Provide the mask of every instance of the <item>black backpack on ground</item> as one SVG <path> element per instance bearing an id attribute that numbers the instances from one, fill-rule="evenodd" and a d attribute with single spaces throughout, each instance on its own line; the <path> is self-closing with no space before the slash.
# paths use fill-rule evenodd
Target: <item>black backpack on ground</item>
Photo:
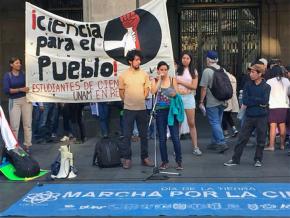
<path id="1" fill-rule="evenodd" d="M 108 138 L 104 138 L 102 139 L 96 143 L 93 158 L 93 165 L 99 166 L 100 168 L 104 168 L 117 167 L 121 166 L 121 162 L 119 148 L 119 142 L 115 139 Z"/>
<path id="2" fill-rule="evenodd" d="M 213 67 L 208 67 L 214 71 L 213 77 L 212 86 L 210 89 L 211 92 L 213 96 L 217 99 L 221 101 L 225 101 L 230 99 L 233 95 L 233 89 L 229 78 L 227 74 L 225 73 L 223 68 L 217 69 Z"/>
<path id="3" fill-rule="evenodd" d="M 8 151 L 4 151 L 7 153 L 5 155 L 11 164 L 14 166 L 15 170 L 14 174 L 17 176 L 22 178 L 31 177 L 37 176 L 40 172 L 40 167 L 37 161 L 35 160 L 20 147 L 18 147 L 16 148 Z"/>

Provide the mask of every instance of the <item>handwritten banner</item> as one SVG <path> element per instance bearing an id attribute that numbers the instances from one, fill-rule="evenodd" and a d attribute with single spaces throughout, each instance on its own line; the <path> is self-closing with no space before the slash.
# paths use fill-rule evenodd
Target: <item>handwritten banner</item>
<path id="1" fill-rule="evenodd" d="M 166 7 L 166 0 L 156 0 L 150 2 L 142 7 L 112 20 L 94 23 L 73 21 L 53 14 L 39 8 L 27 2 L 26 7 L 26 82 L 30 90 L 27 96 L 29 101 L 36 102 L 85 102 L 114 101 L 119 100 L 118 81 L 117 79 L 120 74 L 129 67 L 125 57 L 128 51 L 135 49 L 141 50 L 144 57 L 142 63 L 141 68 L 150 74 L 155 74 L 157 63 L 162 60 L 167 62 L 170 66 L 170 74 L 174 74 L 173 54 L 168 22 Z"/>

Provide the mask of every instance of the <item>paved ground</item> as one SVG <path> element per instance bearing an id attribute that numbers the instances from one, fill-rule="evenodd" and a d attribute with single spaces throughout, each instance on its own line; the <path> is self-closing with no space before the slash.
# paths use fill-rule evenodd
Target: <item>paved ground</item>
<path id="1" fill-rule="evenodd" d="M 183 163 L 184 167 L 181 176 L 172 176 L 166 181 L 171 182 L 221 182 L 225 183 L 230 182 L 289 182 L 290 176 L 289 164 L 290 159 L 287 155 L 286 151 L 264 152 L 264 166 L 256 169 L 253 165 L 254 147 L 247 147 L 244 152 L 241 162 L 239 166 L 229 168 L 223 166 L 223 162 L 230 159 L 233 151 L 233 147 L 236 139 L 229 139 L 230 150 L 223 154 L 216 154 L 205 149 L 206 145 L 210 143 L 210 129 L 206 119 L 198 114 L 197 123 L 199 144 L 204 154 L 198 157 L 191 154 L 191 144 L 189 140 L 182 140 Z M 74 155 L 74 159 L 75 165 L 79 172 L 77 178 L 72 180 L 62 180 L 52 181 L 45 177 L 29 182 L 9 182 L 0 174 L 0 211 L 4 210 L 26 193 L 34 186 L 38 183 L 83 183 L 134 182 L 145 182 L 149 183 L 153 180 L 145 180 L 152 172 L 152 168 L 149 168 L 141 166 L 139 156 L 140 147 L 138 142 L 132 144 L 133 152 L 133 167 L 129 170 L 125 170 L 121 168 L 100 169 L 91 165 L 93 152 L 97 137 L 93 137 L 97 128 L 96 121 L 89 116 L 86 116 L 86 124 L 89 136 L 87 141 L 83 144 L 72 144 L 71 148 Z M 32 154 L 39 162 L 43 169 L 49 169 L 51 164 L 56 157 L 60 143 L 51 143 L 49 144 L 33 145 Z M 173 151 L 171 142 L 168 143 L 170 158 L 170 163 L 174 166 L 174 162 Z M 152 159 L 154 155 L 154 141 L 150 139 L 149 145 L 149 149 Z M 170 168 L 168 171 L 176 172 L 175 168 Z M 159 152 L 158 154 L 158 163 L 159 161 Z"/>

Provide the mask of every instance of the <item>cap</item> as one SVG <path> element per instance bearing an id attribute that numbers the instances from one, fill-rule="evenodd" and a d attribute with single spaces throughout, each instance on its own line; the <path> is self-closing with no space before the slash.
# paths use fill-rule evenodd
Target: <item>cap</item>
<path id="1" fill-rule="evenodd" d="M 264 66 L 266 66 L 268 65 L 268 62 L 265 58 L 261 58 L 258 60 L 264 64 Z"/>
<path id="2" fill-rule="evenodd" d="M 211 50 L 207 52 L 207 56 L 206 57 L 213 60 L 217 60 L 218 58 L 218 53 L 215 51 Z"/>
<path id="3" fill-rule="evenodd" d="M 265 69 L 263 65 L 264 64 L 260 64 L 256 63 L 254 64 L 249 67 L 248 68 L 249 72 L 250 70 L 254 70 L 258 72 L 259 73 L 265 74 L 263 73 L 265 73 Z"/>

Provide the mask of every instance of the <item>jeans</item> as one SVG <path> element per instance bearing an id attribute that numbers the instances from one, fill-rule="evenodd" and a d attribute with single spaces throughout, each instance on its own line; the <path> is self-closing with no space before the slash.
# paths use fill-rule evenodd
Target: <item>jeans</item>
<path id="1" fill-rule="evenodd" d="M 222 145 L 220 144 L 225 144 L 225 141 L 222 128 L 222 121 L 224 106 L 220 105 L 219 106 L 211 107 L 207 107 L 206 109 L 206 113 L 210 124 L 212 129 L 212 143 L 215 144 Z"/>
<path id="2" fill-rule="evenodd" d="M 54 124 L 55 120 L 55 116 L 57 115 L 57 104 L 53 103 L 43 103 L 44 110 L 41 117 L 39 126 L 40 132 L 40 138 L 47 139 L 51 138 L 51 134 L 53 131 Z"/>
<path id="3" fill-rule="evenodd" d="M 267 116 L 262 116 L 264 117 L 245 117 L 245 121 L 240 132 L 237 145 L 236 145 L 234 150 L 234 154 L 232 158 L 235 162 L 239 163 L 243 150 L 247 143 L 254 129 L 256 129 L 257 144 L 256 149 L 254 160 L 255 161 L 260 160 L 258 161 L 262 161 L 263 156 L 263 152 L 266 141 L 267 133 L 267 125 L 268 119 L 267 121 Z"/>
<path id="4" fill-rule="evenodd" d="M 174 120 L 174 124 L 173 126 L 168 126 L 168 118 L 169 110 L 170 109 L 159 109 L 161 110 L 157 110 L 156 119 L 157 128 L 159 136 L 159 143 L 161 158 L 162 162 L 166 163 L 170 162 L 168 161 L 167 144 L 166 146 L 167 135 L 167 125 L 169 128 L 170 132 L 172 141 L 173 143 L 175 154 L 175 159 L 177 163 L 181 163 L 182 161 L 181 150 L 181 146 L 179 138 L 179 124 L 175 116 Z"/>
<path id="5" fill-rule="evenodd" d="M 40 122 L 42 114 L 42 110 L 41 112 L 39 106 L 33 106 L 32 122 L 32 133 L 33 137 L 37 137 L 39 134 L 39 130 Z"/>
<path id="6" fill-rule="evenodd" d="M 71 104 L 69 105 L 70 111 L 70 117 L 71 125 L 73 136 L 84 141 L 85 139 L 85 126 L 83 121 L 83 117 L 82 113 L 83 105 L 82 103 L 74 103 L 76 104 Z"/>
<path id="7" fill-rule="evenodd" d="M 120 132 L 120 135 L 123 136 L 124 136 L 124 124 L 123 115 L 123 111 L 121 111 L 119 117 Z"/>
<path id="8" fill-rule="evenodd" d="M 101 133 L 103 137 L 106 136 L 108 136 L 109 132 L 109 107 L 107 102 L 99 102 L 98 104 L 99 116 L 100 117 L 98 117 L 101 130 Z"/>
<path id="9" fill-rule="evenodd" d="M 148 129 L 148 137 L 151 137 L 149 138 L 154 137 L 154 122 L 153 119 Z M 152 115 L 151 114 L 151 111 L 153 110 L 150 109 L 146 109 L 148 116 Z"/>
<path id="10" fill-rule="evenodd" d="M 231 129 L 232 128 L 235 126 L 232 116 L 232 112 L 230 111 L 224 111 L 222 120 L 222 124 L 223 130 L 228 130 L 228 123 Z"/>
<path id="11" fill-rule="evenodd" d="M 146 110 L 130 110 L 124 109 L 124 116 L 123 114 L 124 122 L 124 138 L 123 143 L 120 144 L 120 153 L 122 158 L 127 159 L 131 159 L 132 154 L 131 145 L 131 139 L 134 126 L 134 122 L 136 121 L 139 132 L 139 135 L 141 143 L 141 160 L 143 160 L 148 157 L 148 145 L 147 134 L 148 120 L 148 116 Z"/>
<path id="12" fill-rule="evenodd" d="M 52 126 L 52 133 L 57 134 L 59 125 L 59 105 L 56 103 L 55 103 L 53 111 L 53 115 Z"/>
<path id="13" fill-rule="evenodd" d="M 67 136 L 71 135 L 72 133 L 72 131 L 70 123 L 70 108 L 69 103 L 65 103 L 63 107 L 62 108 L 63 121 L 63 125 L 64 135 Z"/>

